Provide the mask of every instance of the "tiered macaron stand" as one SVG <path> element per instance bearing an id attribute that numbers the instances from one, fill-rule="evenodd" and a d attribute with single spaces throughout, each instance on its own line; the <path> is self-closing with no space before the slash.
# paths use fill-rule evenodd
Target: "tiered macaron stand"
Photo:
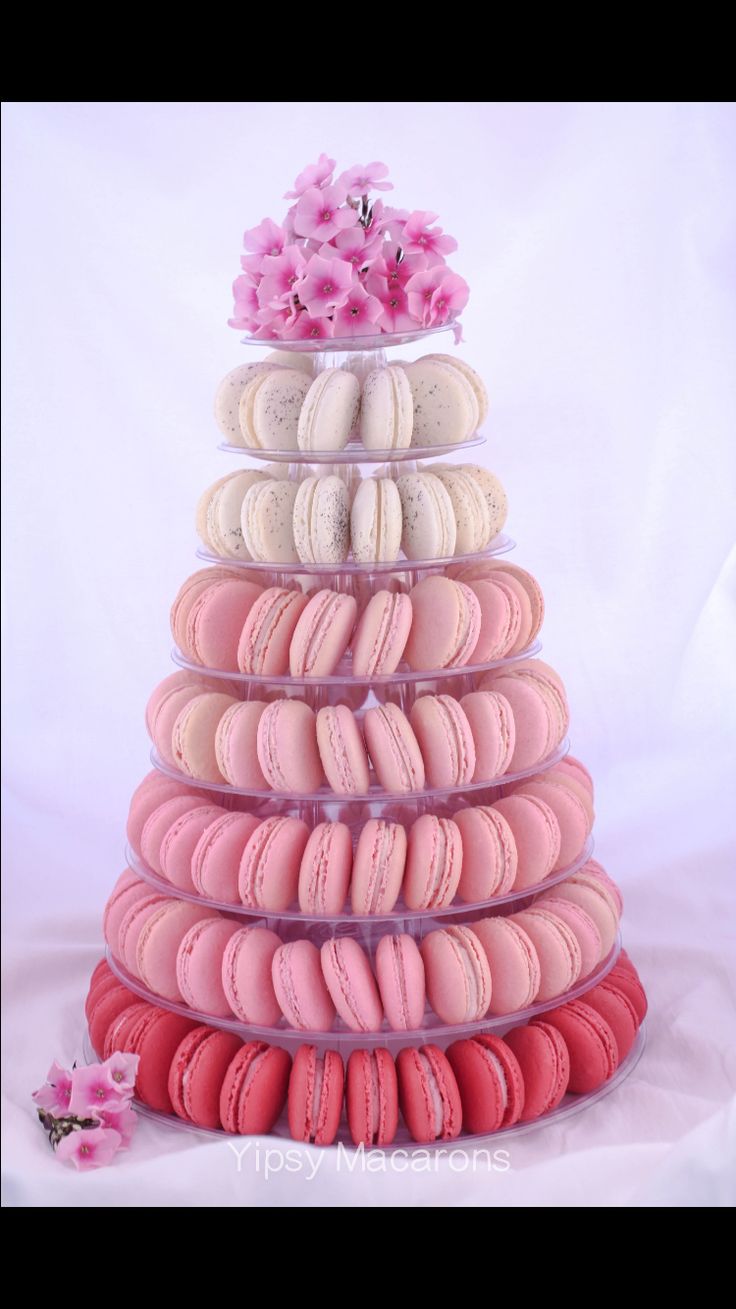
<path id="1" fill-rule="evenodd" d="M 354 936 L 372 957 L 379 938 L 387 933 L 407 933 L 419 942 L 431 929 L 524 909 L 537 893 L 570 876 L 592 856 L 591 838 L 573 864 L 548 876 L 542 885 L 472 904 L 457 900 L 446 908 L 414 911 L 399 903 L 391 913 L 369 916 L 352 913 L 349 906 L 338 916 L 321 916 L 292 909 L 276 913 L 212 900 L 180 889 L 158 876 L 131 847 L 125 852 L 129 867 L 160 893 L 215 909 L 245 925 L 256 922 L 276 932 L 284 942 L 307 936 L 316 946 L 335 936 Z M 151 761 L 164 774 L 217 794 L 218 804 L 265 817 L 275 813 L 298 816 L 310 826 L 339 819 L 350 827 L 354 837 L 370 817 L 386 817 L 408 824 L 425 811 L 448 817 L 470 797 L 474 804 L 492 804 L 510 782 L 546 771 L 567 753 L 566 739 L 552 755 L 524 773 L 506 774 L 495 785 L 485 782 L 440 790 L 428 788 L 409 794 L 389 794 L 373 782 L 367 795 L 338 796 L 325 787 L 312 795 L 247 790 L 186 777 L 152 750 Z M 427 1008 L 422 1029 L 396 1032 L 385 1024 L 379 1032 L 353 1032 L 338 1017 L 330 1032 L 301 1031 L 282 1023 L 274 1028 L 243 1024 L 235 1018 L 214 1017 L 153 995 L 108 952 L 109 966 L 129 990 L 156 1005 L 240 1035 L 243 1040 L 261 1039 L 295 1053 L 302 1043 L 337 1051 L 346 1062 L 352 1050 L 385 1046 L 395 1057 L 401 1047 L 432 1042 L 444 1048 L 453 1041 L 480 1032 L 502 1033 L 583 994 L 601 981 L 615 964 L 621 947 L 619 936 L 606 959 L 564 995 L 512 1014 L 454 1026 L 445 1025 Z M 348 652 L 333 675 L 316 677 L 262 676 L 201 668 L 176 649 L 171 653 L 175 664 L 227 683 L 229 693 L 266 701 L 292 692 L 316 709 L 328 704 L 349 703 L 359 718 L 368 705 L 391 698 L 406 712 L 421 692 L 448 693 L 458 698 L 474 688 L 480 674 L 538 653 L 542 646 L 539 642 L 505 659 L 433 673 L 410 671 L 405 665 L 387 677 L 353 677 Z M 290 586 L 298 579 L 315 588 L 330 587 L 354 594 L 361 605 L 378 588 L 410 590 L 422 577 L 465 562 L 472 563 L 513 550 L 514 541 L 500 534 L 484 552 L 461 558 L 342 564 L 266 563 L 221 559 L 200 548 L 196 553 L 203 562 L 262 575 L 267 586 Z M 221 443 L 222 451 L 287 466 L 289 479 L 308 476 L 312 465 L 370 466 L 366 471 L 389 476 L 411 470 L 411 463 L 477 450 L 485 442 L 481 434 L 459 445 L 382 451 L 368 450 L 355 439 L 340 451 L 259 450 Z M 316 371 L 341 364 L 361 375 L 386 363 L 385 347 L 417 341 L 427 332 L 361 339 L 357 352 L 352 341 L 289 342 L 288 349 L 311 351 Z M 610 1092 L 637 1064 L 644 1045 L 643 1027 L 630 1053 L 607 1083 L 588 1095 L 566 1095 L 555 1111 L 533 1121 L 505 1129 L 497 1136 L 526 1131 L 575 1112 Z M 157 1114 L 141 1104 L 139 1110 L 161 1121 L 194 1131 L 206 1131 L 175 1117 Z M 390 1150 L 414 1144 L 402 1123 Z M 285 1111 L 273 1134 L 289 1138 Z M 336 1140 L 352 1145 L 344 1120 Z M 485 1139 L 463 1134 L 449 1145 Z"/>

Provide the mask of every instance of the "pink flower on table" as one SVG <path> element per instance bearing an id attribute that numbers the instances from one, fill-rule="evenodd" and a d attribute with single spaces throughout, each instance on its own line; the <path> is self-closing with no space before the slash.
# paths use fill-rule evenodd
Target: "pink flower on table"
<path id="1" fill-rule="evenodd" d="M 344 204 L 346 193 L 344 187 L 333 185 L 320 190 L 317 186 L 306 190 L 299 200 L 294 221 L 295 229 L 300 235 L 328 241 L 340 231 L 355 225 L 358 219 L 356 210 Z"/>
<path id="2" fill-rule="evenodd" d="M 441 227 L 430 228 L 430 224 L 436 220 L 437 214 L 427 211 L 413 211 L 404 225 L 401 243 L 406 253 L 421 253 L 438 256 L 444 260 L 445 255 L 457 249 L 457 243 L 454 238 L 444 235 Z"/>
<path id="3" fill-rule="evenodd" d="M 285 231 L 269 218 L 264 218 L 258 226 L 248 230 L 244 233 L 243 242 L 245 249 L 260 255 L 278 256 L 282 251 L 285 243 Z"/>
<path id="4" fill-rule="evenodd" d="M 372 190 L 378 190 L 385 191 L 393 188 L 393 184 L 384 180 L 389 172 L 388 167 L 380 162 L 374 162 L 367 165 L 356 165 L 342 173 L 338 180 L 340 184 L 345 186 L 347 193 L 354 196 L 363 195 Z"/>
<path id="5" fill-rule="evenodd" d="M 294 184 L 294 190 L 284 194 L 284 198 L 291 199 L 299 199 L 307 189 L 316 187 L 321 188 L 329 184 L 331 180 L 336 161 L 330 158 L 322 152 L 316 164 L 307 166 L 298 176 Z"/>
<path id="6" fill-rule="evenodd" d="M 454 317 L 465 307 L 469 294 L 467 283 L 459 275 L 450 273 L 444 265 L 436 265 L 426 270 L 417 273 L 405 284 L 408 297 L 409 311 L 413 317 L 425 327 L 443 323 Z"/>
<path id="7" fill-rule="evenodd" d="M 311 317 L 307 311 L 303 310 L 295 315 L 291 322 L 286 325 L 282 334 L 283 339 L 292 340 L 300 339 L 323 340 L 332 338 L 334 334 L 333 322 L 328 317 Z"/>
<path id="8" fill-rule="evenodd" d="M 47 1110 L 55 1116 L 63 1116 L 70 1112 L 69 1107 L 72 1091 L 72 1072 L 65 1069 L 55 1060 L 51 1066 L 46 1076 L 46 1084 L 33 1093 L 32 1098 L 37 1106 Z"/>
<path id="9" fill-rule="evenodd" d="M 353 267 L 348 261 L 336 258 L 324 258 L 320 255 L 312 255 L 307 264 L 304 274 L 295 287 L 300 303 L 304 305 L 311 316 L 317 318 L 328 315 L 338 306 L 345 302 L 354 279 Z"/>
<path id="10" fill-rule="evenodd" d="M 383 306 L 378 298 L 367 293 L 361 283 L 355 283 L 351 288 L 348 298 L 335 312 L 333 319 L 335 337 L 366 335 L 375 334 L 376 324 L 383 311 Z"/>
<path id="11" fill-rule="evenodd" d="M 262 266 L 263 276 L 257 288 L 257 297 L 260 308 L 270 305 L 281 308 L 283 304 L 287 303 L 294 292 L 294 285 L 303 275 L 306 265 L 306 260 L 301 248 L 291 245 L 286 247 L 281 255 L 275 257 L 269 256 L 264 257 Z"/>
<path id="12" fill-rule="evenodd" d="M 102 1127 L 87 1129 L 75 1130 L 64 1136 L 57 1146 L 56 1153 L 60 1159 L 74 1163 L 77 1168 L 82 1171 L 106 1165 L 111 1162 L 121 1144 L 121 1136 L 118 1131 Z"/>
<path id="13" fill-rule="evenodd" d="M 137 1114 L 128 1103 L 119 1108 L 104 1108 L 98 1111 L 96 1115 L 101 1127 L 114 1130 L 120 1137 L 120 1148 L 124 1149 L 129 1146 L 138 1122 Z"/>
<path id="14" fill-rule="evenodd" d="M 129 1096 L 113 1080 L 110 1070 L 103 1064 L 94 1064 L 75 1068 L 72 1074 L 72 1091 L 69 1103 L 69 1112 L 73 1115 L 80 1117 L 96 1116 L 99 1110 L 105 1107 L 121 1107 Z"/>

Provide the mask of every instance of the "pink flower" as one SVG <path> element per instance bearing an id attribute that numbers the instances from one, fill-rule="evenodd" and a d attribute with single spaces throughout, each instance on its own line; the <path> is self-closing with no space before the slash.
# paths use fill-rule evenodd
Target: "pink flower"
<path id="1" fill-rule="evenodd" d="M 338 233 L 333 242 L 322 244 L 319 249 L 320 256 L 325 259 L 334 259 L 337 253 L 340 259 L 350 264 L 356 273 L 376 258 L 380 250 L 381 240 L 380 235 L 371 240 L 367 235 L 364 228 L 359 224 L 354 227 Z"/>
<path id="2" fill-rule="evenodd" d="M 377 289 L 376 282 L 369 278 L 371 291 L 379 300 L 382 306 L 382 312 L 378 320 L 378 324 L 383 332 L 403 332 L 417 329 L 417 322 L 409 312 L 408 297 L 402 286 L 397 285 L 391 285 L 384 280 L 382 290 Z"/>
<path id="3" fill-rule="evenodd" d="M 120 1095 L 132 1097 L 134 1090 L 140 1057 L 131 1053 L 115 1051 L 101 1066 L 108 1074 L 114 1086 L 116 1086 Z"/>
<path id="4" fill-rule="evenodd" d="M 469 287 L 465 280 L 457 274 L 446 272 L 445 276 L 430 300 L 430 315 L 432 323 L 445 323 L 454 318 L 465 308 L 469 297 Z"/>
<path id="5" fill-rule="evenodd" d="M 409 210 L 382 205 L 380 217 L 381 227 L 397 245 L 401 243 L 400 239 L 409 216 Z M 377 207 L 378 202 L 374 207 L 374 212 Z"/>
<path id="6" fill-rule="evenodd" d="M 358 219 L 356 210 L 343 204 L 346 194 L 344 187 L 332 185 L 321 190 L 315 187 L 306 190 L 299 200 L 294 222 L 295 229 L 300 235 L 317 238 L 327 242 L 341 230 L 355 225 Z"/>
<path id="7" fill-rule="evenodd" d="M 264 256 L 256 253 L 251 255 L 241 255 L 240 259 L 241 267 L 245 275 L 255 284 L 261 275 Z"/>
<path id="8" fill-rule="evenodd" d="M 47 1110 L 55 1116 L 63 1116 L 70 1113 L 69 1107 L 72 1091 L 72 1072 L 61 1067 L 58 1062 L 54 1060 L 46 1076 L 46 1084 L 33 1093 L 32 1098 L 39 1107 Z"/>
<path id="9" fill-rule="evenodd" d="M 353 267 L 348 261 L 336 258 L 329 259 L 313 254 L 306 266 L 306 272 L 295 288 L 301 304 L 305 306 L 311 316 L 317 318 L 331 313 L 336 307 L 345 303 L 353 281 Z"/>
<path id="10" fill-rule="evenodd" d="M 408 294 L 409 311 L 413 317 L 425 327 L 446 322 L 462 310 L 467 302 L 469 291 L 467 284 L 461 277 L 448 271 L 445 265 L 437 265 L 413 275 L 405 286 Z"/>
<path id="11" fill-rule="evenodd" d="M 120 1148 L 127 1148 L 131 1141 L 138 1122 L 137 1114 L 128 1103 L 119 1108 L 105 1108 L 98 1110 L 95 1116 L 98 1118 L 101 1127 L 114 1130 L 120 1137 Z"/>
<path id="12" fill-rule="evenodd" d="M 285 193 L 284 198 L 291 199 L 299 199 L 307 189 L 316 187 L 321 188 L 329 184 L 331 180 L 336 161 L 328 158 L 327 154 L 321 153 L 317 164 L 307 166 L 298 176 L 295 182 L 293 191 Z"/>
<path id="13" fill-rule="evenodd" d="M 121 1137 L 118 1131 L 104 1128 L 74 1130 L 62 1138 L 56 1149 L 57 1156 L 64 1161 L 71 1161 L 81 1171 L 106 1165 L 111 1161 L 121 1144 Z"/>
<path id="14" fill-rule="evenodd" d="M 104 1065 L 94 1064 L 87 1067 L 77 1067 L 72 1074 L 72 1091 L 69 1103 L 69 1112 L 80 1117 L 95 1116 L 100 1109 L 107 1106 L 122 1107 L 124 1097 L 119 1086 L 114 1081 L 110 1070 Z"/>
<path id="15" fill-rule="evenodd" d="M 415 273 L 425 270 L 427 266 L 427 261 L 424 255 L 407 255 L 399 262 L 396 253 L 390 254 L 384 253 L 381 258 L 373 263 L 366 280 L 366 286 L 368 290 L 382 298 L 382 296 L 377 288 L 380 284 L 386 282 L 393 288 L 404 288 L 406 284 Z"/>
<path id="16" fill-rule="evenodd" d="M 353 195 L 363 195 L 372 190 L 386 191 L 394 188 L 392 183 L 382 180 L 388 175 L 388 167 L 380 162 L 374 162 L 365 166 L 357 165 L 342 173 L 339 179 L 339 183 L 345 186 L 347 193 Z"/>
<path id="17" fill-rule="evenodd" d="M 258 226 L 248 230 L 244 233 L 243 242 L 245 249 L 261 255 L 277 256 L 281 253 L 285 242 L 285 234 L 282 228 L 268 218 L 264 218 Z"/>
<path id="18" fill-rule="evenodd" d="M 285 330 L 293 315 L 288 310 L 278 311 L 268 310 L 266 315 L 253 322 L 249 329 L 255 339 L 270 340 L 278 340 L 284 336 Z"/>
<path id="19" fill-rule="evenodd" d="M 335 337 L 366 335 L 375 334 L 375 326 L 383 311 L 381 301 L 374 296 L 368 294 L 360 283 L 356 283 L 351 288 L 348 298 L 335 312 L 333 319 Z"/>
<path id="20" fill-rule="evenodd" d="M 288 303 L 290 298 L 294 293 L 294 285 L 302 276 L 307 263 L 301 248 L 288 244 L 281 255 L 275 257 L 267 256 L 263 258 L 263 277 L 257 288 L 257 297 L 260 308 L 270 305 L 279 308 Z"/>
<path id="21" fill-rule="evenodd" d="M 305 309 L 297 313 L 291 321 L 286 326 L 282 334 L 283 339 L 310 339 L 314 340 L 329 339 L 334 336 L 334 329 L 332 321 L 326 317 L 312 318 Z"/>
<path id="22" fill-rule="evenodd" d="M 420 253 L 437 255 L 442 257 L 458 248 L 454 238 L 443 235 L 440 227 L 430 228 L 430 225 L 438 216 L 430 211 L 413 211 L 404 226 L 401 243 L 406 253 Z"/>

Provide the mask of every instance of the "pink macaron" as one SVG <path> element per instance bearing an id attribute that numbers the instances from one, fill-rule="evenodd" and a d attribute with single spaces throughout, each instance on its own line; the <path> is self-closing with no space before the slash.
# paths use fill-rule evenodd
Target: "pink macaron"
<path id="1" fill-rule="evenodd" d="M 259 762 L 257 751 L 257 734 L 261 715 L 268 705 L 262 700 L 247 700 L 232 704 L 219 719 L 215 735 L 215 755 L 219 771 L 230 785 L 241 790 L 266 790 L 268 785 Z"/>
<path id="2" fill-rule="evenodd" d="M 376 973 L 381 1001 L 390 1027 L 395 1031 L 413 1030 L 422 1027 L 426 1000 L 425 971 L 422 956 L 414 939 L 407 934 L 387 935 L 380 938 L 375 957 Z"/>
<path id="3" fill-rule="evenodd" d="M 353 596 L 323 588 L 312 595 L 302 610 L 292 636 L 289 654 L 289 671 L 293 677 L 319 677 L 333 674 L 348 646 L 355 624 L 357 613 L 357 603 Z"/>
<path id="4" fill-rule="evenodd" d="M 396 1061 L 400 1109 L 412 1138 L 419 1143 L 426 1143 L 438 1140 L 451 1140 L 459 1136 L 462 1126 L 462 1103 L 455 1075 L 445 1054 L 436 1045 L 426 1045 L 418 1048 L 406 1047 L 399 1052 Z"/>
<path id="5" fill-rule="evenodd" d="M 382 1025 L 383 1011 L 376 981 L 367 956 L 355 938 L 343 937 L 330 939 L 323 944 L 321 951 L 322 972 L 330 995 L 336 1010 L 343 1022 L 353 1031 L 366 1032 L 378 1031 Z"/>
<path id="6" fill-rule="evenodd" d="M 515 793 L 497 800 L 493 807 L 507 822 L 513 834 L 517 852 L 517 869 L 515 889 L 524 889 L 538 884 L 550 874 L 558 859 L 561 839 L 558 821 L 550 807 L 537 797 Z"/>
<path id="7" fill-rule="evenodd" d="M 280 1116 L 285 1103 L 292 1061 L 287 1051 L 259 1040 L 244 1043 L 229 1064 L 222 1082 L 219 1103 L 220 1120 L 225 1131 L 239 1135 L 264 1135 L 270 1132 Z"/>
<path id="8" fill-rule="evenodd" d="M 194 661 L 206 667 L 224 671 L 236 670 L 239 642 L 242 630 L 252 608 L 262 595 L 262 588 L 247 581 L 229 579 L 216 582 L 205 589 L 196 598 L 189 612 L 186 628 L 186 650 Z"/>
<path id="9" fill-rule="evenodd" d="M 170 623 L 171 633 L 175 643 L 182 651 L 187 653 L 187 629 L 190 612 L 199 597 L 216 583 L 225 580 L 240 580 L 240 570 L 222 565 L 198 570 L 181 585 L 170 611 Z"/>
<path id="10" fill-rule="evenodd" d="M 289 671 L 289 651 L 292 638 L 300 616 L 307 603 L 307 597 L 300 591 L 289 590 L 281 587 L 272 587 L 263 592 L 253 605 L 243 626 L 236 654 L 237 666 L 243 673 L 265 675 L 283 675 Z"/>
<path id="11" fill-rule="evenodd" d="M 154 810 L 167 800 L 176 796 L 201 794 L 188 783 L 169 778 L 156 769 L 146 776 L 133 793 L 130 801 L 126 832 L 128 842 L 136 852 L 140 854 L 140 842 L 143 828 L 147 819 Z"/>
<path id="12" fill-rule="evenodd" d="M 152 889 L 150 885 L 137 877 L 131 869 L 126 869 L 116 883 L 107 901 L 103 916 L 103 936 L 113 955 L 123 961 L 119 938 L 121 925 L 132 906 L 144 899 L 151 899 Z"/>
<path id="13" fill-rule="evenodd" d="M 354 676 L 388 676 L 397 669 L 402 659 L 412 624 L 412 606 L 409 597 L 402 593 L 382 590 L 375 593 L 369 601 L 358 622 L 352 641 L 352 671 Z"/>
<path id="14" fill-rule="evenodd" d="M 601 936 L 597 926 L 591 917 L 580 905 L 552 894 L 536 902 L 553 913 L 558 918 L 562 919 L 573 932 L 580 948 L 581 958 L 580 977 L 587 977 L 599 963 L 603 956 Z"/>
<path id="15" fill-rule="evenodd" d="M 593 920 L 600 934 L 603 958 L 607 957 L 614 945 L 618 928 L 618 912 L 614 897 L 593 878 L 586 876 L 582 868 L 578 873 L 555 886 L 552 891 L 556 897 L 570 900 L 580 906 Z M 541 895 L 535 903 L 543 905 L 547 895 Z"/>
<path id="16" fill-rule="evenodd" d="M 533 942 L 540 965 L 540 983 L 536 1000 L 543 1002 L 556 998 L 571 988 L 580 976 L 582 964 L 581 953 L 577 938 L 567 923 L 545 907 L 538 904 L 511 917 L 524 930 Z"/>
<path id="17" fill-rule="evenodd" d="M 179 712 L 174 723 L 171 736 L 171 751 L 176 766 L 188 776 L 215 783 L 221 783 L 225 780 L 218 766 L 215 748 L 215 737 L 218 724 L 225 711 L 235 703 L 234 697 L 221 692 L 206 692 L 191 698 Z"/>
<path id="18" fill-rule="evenodd" d="M 495 692 L 478 690 L 468 693 L 461 698 L 460 704 L 469 722 L 475 748 L 475 769 L 472 778 L 473 782 L 490 781 L 499 777 L 508 770 L 515 748 L 515 725 L 511 706 L 504 696 Z"/>
<path id="19" fill-rule="evenodd" d="M 172 741 L 174 728 L 179 716 L 191 702 L 209 690 L 201 684 L 190 683 L 171 690 L 157 700 L 155 707 L 150 710 L 150 733 L 154 745 L 160 757 L 170 765 L 179 767 L 174 754 Z"/>
<path id="20" fill-rule="evenodd" d="M 442 574 L 433 574 L 418 582 L 409 594 L 412 607 L 412 624 L 404 655 L 407 665 L 414 670 L 431 670 L 462 666 L 470 662 L 480 633 L 481 614 L 478 599 L 469 587 Z"/>
<path id="21" fill-rule="evenodd" d="M 303 913 L 323 915 L 338 914 L 343 910 L 349 885 L 352 865 L 352 844 L 349 827 L 341 822 L 325 822 L 317 825 L 310 835 L 302 856 L 299 874 L 298 889 L 299 906 Z"/>
<path id="22" fill-rule="evenodd" d="M 587 878 L 592 878 L 599 886 L 605 895 L 606 891 L 612 899 L 619 917 L 624 911 L 623 897 L 619 886 L 596 859 L 589 859 L 579 871 Z"/>
<path id="23" fill-rule="evenodd" d="M 172 693 L 184 690 L 200 691 L 223 689 L 218 679 L 207 676 L 205 672 L 189 669 L 180 669 L 161 680 L 150 694 L 145 711 L 146 728 L 151 738 L 155 740 L 154 726 L 160 710 Z"/>
<path id="24" fill-rule="evenodd" d="M 532 940 L 520 924 L 509 918 L 493 916 L 485 918 L 473 923 L 473 930 L 481 942 L 489 963 L 492 982 L 490 1012 L 495 1015 L 504 1015 L 528 1008 L 537 998 L 541 977 L 539 958 Z"/>
<path id="25" fill-rule="evenodd" d="M 465 926 L 455 925 L 446 928 L 432 931 L 421 942 L 421 953 L 425 965 L 427 993 L 431 1007 L 442 1022 L 452 1024 L 475 1022 L 483 1018 L 487 1012 L 491 1001 L 491 974 L 487 957 L 481 942 L 473 930 Z"/>
<path id="26" fill-rule="evenodd" d="M 317 744 L 316 717 L 313 710 L 305 702 L 291 699 L 280 699 L 270 703 L 260 717 L 257 734 L 257 749 L 258 759 L 265 778 L 274 791 L 304 794 L 318 791 L 324 779 L 324 775 Z"/>
<path id="27" fill-rule="evenodd" d="M 231 1010 L 222 985 L 222 960 L 225 949 L 230 939 L 238 929 L 238 924 L 232 920 L 221 918 L 205 918 L 194 924 L 184 935 L 179 946 L 176 958 L 176 972 L 177 982 L 183 1001 L 195 1010 L 216 1017 L 229 1017 Z"/>
<path id="28" fill-rule="evenodd" d="M 293 816 L 273 815 L 257 823 L 242 851 L 238 875 L 238 893 L 242 903 L 252 908 L 259 908 L 276 912 L 288 909 L 296 899 L 301 865 L 309 835 L 309 829 L 303 821 Z"/>
<path id="29" fill-rule="evenodd" d="M 354 854 L 351 885 L 351 902 L 353 913 L 362 915 L 389 914 L 398 900 L 404 876 L 407 851 L 407 836 L 403 826 L 385 819 L 369 819 L 361 830 Z"/>
<path id="30" fill-rule="evenodd" d="M 442 694 L 421 696 L 412 705 L 410 720 L 422 753 L 427 781 L 430 787 L 440 789 L 466 785 L 472 781 L 476 765 L 476 749 L 469 721 L 462 707 L 454 697 Z"/>
<path id="31" fill-rule="evenodd" d="M 191 902 L 172 900 L 165 900 L 145 919 L 137 939 L 135 959 L 137 975 L 148 989 L 161 998 L 177 1002 L 182 1000 L 177 974 L 177 953 L 182 940 L 189 929 L 204 918 L 213 917 L 212 912 Z"/>
<path id="32" fill-rule="evenodd" d="M 215 820 L 224 816 L 228 811 L 215 804 L 206 804 L 199 808 L 188 810 L 168 828 L 160 847 L 160 858 L 163 875 L 174 886 L 181 890 L 192 892 L 197 891 L 192 876 L 192 860 L 199 841 L 205 831 Z"/>
<path id="33" fill-rule="evenodd" d="M 609 976 L 602 982 L 585 993 L 584 999 L 609 1025 L 615 1036 L 619 1063 L 623 1061 L 629 1053 L 635 1041 L 639 1025 L 636 1009 L 624 990 L 618 987 L 617 983 L 611 981 Z"/>
<path id="34" fill-rule="evenodd" d="M 560 850 L 552 871 L 568 868 L 579 857 L 585 846 L 589 830 L 588 821 L 585 807 L 581 800 L 565 786 L 548 780 L 535 780 L 523 784 L 516 793 L 536 797 L 545 803 L 555 815 L 560 829 Z"/>
<path id="35" fill-rule="evenodd" d="M 320 1145 L 330 1145 L 336 1137 L 340 1122 L 344 1083 L 344 1070 L 341 1057 L 336 1051 L 328 1050 L 321 1056 L 314 1045 L 301 1045 L 294 1059 L 288 1089 L 288 1115 L 289 1129 L 293 1139 Z"/>
<path id="36" fill-rule="evenodd" d="M 272 969 L 274 955 L 281 947 L 280 938 L 272 931 L 262 926 L 247 926 L 237 930 L 227 939 L 222 959 L 221 980 L 224 993 L 231 1012 L 243 1023 L 260 1026 L 276 1026 L 281 1016 L 281 1010 L 274 991 Z"/>
<path id="37" fill-rule="evenodd" d="M 535 622 L 530 598 L 526 588 L 518 578 L 508 569 L 503 566 L 492 571 L 490 577 L 498 583 L 502 584 L 514 594 L 519 608 L 520 621 L 517 635 L 506 649 L 505 654 L 515 654 L 525 649 L 530 644 L 535 627 Z"/>
<path id="38" fill-rule="evenodd" d="M 462 853 L 460 877 L 457 886 L 458 897 L 468 903 L 479 902 L 507 894 L 515 884 L 518 864 L 516 843 L 510 824 L 494 806 L 474 806 L 457 811 L 453 818 L 460 832 Z"/>
<path id="39" fill-rule="evenodd" d="M 421 750 L 412 726 L 399 706 L 391 702 L 369 708 L 366 712 L 363 725 L 367 747 L 379 784 L 387 793 L 400 794 L 423 790 L 425 783 L 425 766 Z"/>
<path id="40" fill-rule="evenodd" d="M 347 706 L 341 704 L 336 706 L 324 706 L 317 712 L 316 725 L 317 744 L 324 773 L 331 788 L 338 795 L 365 794 L 370 786 L 369 764 L 363 737 L 354 714 Z"/>
<path id="41" fill-rule="evenodd" d="M 452 903 L 461 877 L 463 854 L 463 847 L 460 829 L 452 819 L 426 814 L 416 819 L 409 831 L 407 857 L 403 888 L 403 899 L 409 909 L 424 910 L 443 908 Z"/>
<path id="42" fill-rule="evenodd" d="M 519 681 L 508 676 L 494 676 L 492 680 L 482 679 L 481 689 L 488 689 L 502 694 L 511 707 L 515 728 L 515 743 L 509 766 L 511 772 L 522 772 L 537 765 L 553 750 L 555 745 L 553 720 L 548 704 L 540 690 L 532 683 Z"/>
<path id="43" fill-rule="evenodd" d="M 259 819 L 252 814 L 233 811 L 225 811 L 205 828 L 193 852 L 191 864 L 192 879 L 197 892 L 205 898 L 228 904 L 239 903 L 239 873 L 242 856 L 248 842 L 259 825 Z"/>
<path id="44" fill-rule="evenodd" d="M 272 964 L 272 977 L 275 994 L 281 1010 L 290 1026 L 299 1030 L 327 1031 L 331 1029 L 335 1015 L 335 1008 L 322 971 L 320 952 L 314 944 L 305 938 L 281 946 L 274 954 Z"/>
<path id="45" fill-rule="evenodd" d="M 208 807 L 206 800 L 199 796 L 186 794 L 173 797 L 165 801 L 152 812 L 146 821 L 141 834 L 140 853 L 145 863 L 160 876 L 164 876 L 161 858 L 161 847 L 170 827 L 180 818 L 195 810 Z"/>
<path id="46" fill-rule="evenodd" d="M 127 910 L 120 924 L 117 936 L 117 950 L 111 946 L 116 957 L 133 977 L 138 977 L 137 949 L 140 935 L 146 923 L 158 910 L 161 906 L 171 903 L 168 897 L 154 892 L 149 888 L 149 894 L 136 900 Z"/>
<path id="47" fill-rule="evenodd" d="M 345 1098 L 349 1130 L 354 1144 L 369 1147 L 391 1145 L 397 1131 L 399 1114 L 397 1073 L 393 1058 L 387 1049 L 379 1047 L 373 1050 L 354 1050 L 348 1059 Z"/>
<path id="48" fill-rule="evenodd" d="M 489 577 L 467 583 L 478 601 L 480 613 L 480 626 L 478 638 L 472 657 L 473 664 L 481 664 L 502 658 L 508 654 L 518 638 L 521 626 L 521 611 L 519 602 L 514 592 L 502 580 Z"/>

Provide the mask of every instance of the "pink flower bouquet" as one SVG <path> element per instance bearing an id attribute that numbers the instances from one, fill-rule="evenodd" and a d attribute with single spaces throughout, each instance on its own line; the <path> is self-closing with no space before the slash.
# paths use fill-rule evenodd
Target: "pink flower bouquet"
<path id="1" fill-rule="evenodd" d="M 235 303 L 230 325 L 262 340 L 313 341 L 415 331 L 454 322 L 468 301 L 469 289 L 464 279 L 449 269 L 445 257 L 457 248 L 457 242 L 435 224 L 438 215 L 428 211 L 396 209 L 370 194 L 392 190 L 386 165 L 379 162 L 351 167 L 334 180 L 335 161 L 322 154 L 316 164 L 306 167 L 285 197 L 293 202 L 280 225 L 269 218 L 245 232 L 242 271 L 233 284 Z"/>
<path id="2" fill-rule="evenodd" d="M 45 1084 L 33 1094 L 39 1118 L 59 1159 L 72 1162 L 80 1171 L 99 1167 L 111 1162 L 118 1150 L 128 1146 L 138 1119 L 130 1103 L 133 1095 L 139 1056 L 126 1053 L 115 1053 L 104 1062 L 66 1070 L 55 1061 L 48 1072 Z"/>

